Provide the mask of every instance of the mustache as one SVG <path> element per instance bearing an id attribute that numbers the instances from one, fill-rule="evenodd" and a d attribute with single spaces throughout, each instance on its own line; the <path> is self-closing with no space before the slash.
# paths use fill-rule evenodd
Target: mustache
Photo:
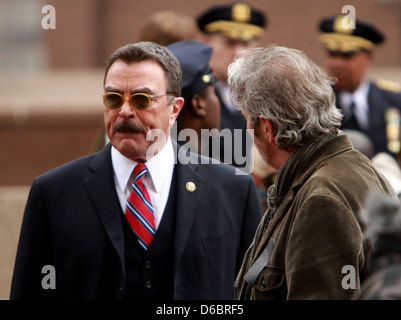
<path id="1" fill-rule="evenodd" d="M 120 132 L 124 132 L 124 133 L 128 132 L 133 133 L 141 133 L 145 134 L 145 130 L 141 127 L 133 123 L 126 121 L 122 121 L 124 122 L 117 123 L 114 127 L 113 129 L 114 133 Z"/>

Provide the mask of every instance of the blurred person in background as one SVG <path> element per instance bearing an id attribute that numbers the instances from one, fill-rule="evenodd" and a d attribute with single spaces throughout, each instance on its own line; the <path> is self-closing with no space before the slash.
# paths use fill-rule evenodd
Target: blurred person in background
<path id="1" fill-rule="evenodd" d="M 210 64 L 216 77 L 218 80 L 215 85 L 217 95 L 219 98 L 221 106 L 221 113 L 220 126 L 221 130 L 229 129 L 233 138 L 232 144 L 226 143 L 221 143 L 221 154 L 224 155 L 224 148 L 231 148 L 232 152 L 236 148 L 249 162 L 252 157 L 252 139 L 248 134 L 246 128 L 246 123 L 240 112 L 236 108 L 232 106 L 229 95 L 229 88 L 227 84 L 227 71 L 229 65 L 240 50 L 257 45 L 261 37 L 264 35 L 267 24 L 267 17 L 263 12 L 244 3 L 240 2 L 236 2 L 231 4 L 218 4 L 214 5 L 198 15 L 197 22 L 202 34 L 201 39 L 213 48 L 213 53 Z M 239 167 L 243 167 L 243 163 L 233 158 L 223 157 L 222 161 Z M 241 143 L 238 138 L 234 142 L 234 129 L 240 130 Z"/>
<path id="2" fill-rule="evenodd" d="M 367 227 L 363 235 L 373 243 L 373 252 L 369 264 L 370 276 L 362 283 L 361 292 L 355 295 L 354 299 L 365 300 L 401 300 L 401 206 L 399 200 L 384 194 L 377 192 L 371 192 L 368 197 L 361 213 L 366 222 Z"/>
<path id="3" fill-rule="evenodd" d="M 399 134 L 401 99 L 401 86 L 397 83 L 382 79 L 372 80 L 367 77 L 367 73 L 374 61 L 376 47 L 385 41 L 385 36 L 373 24 L 343 15 L 338 15 L 322 19 L 319 24 L 320 40 L 325 50 L 325 66 L 329 74 L 338 80 L 333 86 L 337 97 L 337 105 L 342 111 L 344 116 L 341 128 L 346 129 L 357 130 L 367 135 L 373 144 L 375 154 L 385 152 L 395 157 L 400 149 Z"/>
<path id="4" fill-rule="evenodd" d="M 200 31 L 195 19 L 193 17 L 173 11 L 160 11 L 153 14 L 145 21 L 139 34 L 138 41 L 151 41 L 166 46 L 172 43 L 187 39 L 198 39 L 200 36 Z"/>
<path id="5" fill-rule="evenodd" d="M 191 135 L 183 137 L 184 141 L 177 141 L 181 144 L 188 142 L 188 149 L 212 158 L 213 149 L 212 148 L 219 136 L 220 120 L 220 103 L 215 93 L 214 84 L 216 80 L 209 64 L 213 48 L 206 43 L 194 40 L 183 40 L 166 46 L 177 58 L 180 63 L 183 74 L 183 82 L 182 95 L 184 99 L 184 105 L 177 118 L 177 135 L 184 134 L 184 129 L 191 129 Z M 202 135 L 206 131 L 212 135 Z M 216 160 L 219 160 L 220 156 L 216 153 Z M 197 135 L 192 136 L 193 132 Z"/>
<path id="6" fill-rule="evenodd" d="M 361 132 L 361 131 L 350 129 L 345 129 L 344 128 L 343 133 L 347 135 L 351 142 L 354 148 L 359 151 L 363 154 L 369 159 L 372 159 L 374 156 L 374 149 L 373 144 L 367 135 Z"/>

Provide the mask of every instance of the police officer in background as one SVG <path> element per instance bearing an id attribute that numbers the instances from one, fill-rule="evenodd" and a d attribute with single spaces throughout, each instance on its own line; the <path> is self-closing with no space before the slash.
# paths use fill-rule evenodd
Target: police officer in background
<path id="1" fill-rule="evenodd" d="M 259 39 L 264 35 L 267 19 L 264 13 L 244 3 L 238 3 L 217 5 L 213 6 L 204 12 L 197 18 L 198 26 L 202 33 L 201 40 L 207 43 L 213 47 L 213 53 L 210 63 L 214 73 L 218 80 L 215 85 L 217 95 L 219 98 L 221 106 L 221 117 L 220 124 L 221 130 L 228 129 L 232 132 L 232 136 L 234 142 L 231 149 L 234 155 L 234 148 L 241 149 L 242 155 L 249 159 L 252 153 L 252 140 L 246 130 L 246 123 L 241 113 L 232 105 L 229 95 L 229 89 L 227 85 L 227 73 L 228 67 L 238 52 L 243 49 L 257 44 Z M 233 156 L 230 160 L 228 157 L 222 157 L 222 161 L 239 167 L 243 167 L 243 163 L 235 160 Z M 234 129 L 241 129 L 242 144 L 239 144 L 238 139 L 234 139 Z M 224 145 L 229 146 L 221 141 L 221 155 L 224 155 Z"/>
<path id="2" fill-rule="evenodd" d="M 177 118 L 177 133 L 178 143 L 186 147 L 190 151 L 195 152 L 212 157 L 213 153 L 212 147 L 215 140 L 213 133 L 216 135 L 220 126 L 220 105 L 219 100 L 215 93 L 214 86 L 216 79 L 209 64 L 212 53 L 212 47 L 205 43 L 195 40 L 189 39 L 170 44 L 166 47 L 176 56 L 181 66 L 183 75 L 182 95 L 185 101 L 180 113 Z M 202 129 L 208 131 L 210 139 L 206 140 L 202 138 Z M 190 131 L 183 132 L 185 129 L 193 129 Z M 196 137 L 191 133 L 196 133 Z M 219 161 L 217 153 L 216 157 Z"/>
<path id="3" fill-rule="evenodd" d="M 337 95 L 337 104 L 344 114 L 342 129 L 349 129 L 361 131 L 370 138 L 373 144 L 375 154 L 385 152 L 394 156 L 399 152 L 399 126 L 401 103 L 400 85 L 391 81 L 383 80 L 372 81 L 366 77 L 367 70 L 373 64 L 375 47 L 385 41 L 385 36 L 370 23 L 352 19 L 350 16 L 338 15 L 329 18 L 325 18 L 320 22 L 319 27 L 321 33 L 320 39 L 326 49 L 325 60 L 325 65 L 329 74 L 335 77 L 338 81 L 333 85 Z"/>

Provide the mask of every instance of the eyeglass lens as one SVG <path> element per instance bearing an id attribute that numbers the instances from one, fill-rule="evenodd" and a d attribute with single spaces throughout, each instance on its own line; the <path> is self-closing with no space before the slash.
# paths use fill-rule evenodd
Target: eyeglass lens
<path id="1" fill-rule="evenodd" d="M 123 99 L 120 95 L 110 93 L 112 94 L 107 94 L 105 97 L 105 104 L 111 109 L 116 109 L 120 107 L 122 105 Z"/>
<path id="2" fill-rule="evenodd" d="M 147 108 L 149 104 L 149 99 L 146 95 L 142 94 L 135 94 L 131 96 L 131 105 L 135 108 L 139 110 L 143 110 Z M 113 93 L 110 93 L 105 96 L 105 104 L 111 109 L 118 109 L 123 103 L 123 97 L 117 94 Z"/>
<path id="3" fill-rule="evenodd" d="M 142 94 L 136 94 L 131 97 L 131 102 L 134 107 L 139 110 L 143 110 L 147 108 L 150 102 L 149 98 L 146 95 Z"/>

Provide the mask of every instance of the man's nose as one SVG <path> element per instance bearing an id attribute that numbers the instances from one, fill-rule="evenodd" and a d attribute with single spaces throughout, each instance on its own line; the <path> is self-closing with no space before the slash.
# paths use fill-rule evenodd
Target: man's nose
<path id="1" fill-rule="evenodd" d="M 133 118 L 135 113 L 134 108 L 131 107 L 129 99 L 131 98 L 128 96 L 124 96 L 123 99 L 123 103 L 121 107 L 120 112 L 119 111 L 120 116 L 132 118 L 132 116 Z"/>

